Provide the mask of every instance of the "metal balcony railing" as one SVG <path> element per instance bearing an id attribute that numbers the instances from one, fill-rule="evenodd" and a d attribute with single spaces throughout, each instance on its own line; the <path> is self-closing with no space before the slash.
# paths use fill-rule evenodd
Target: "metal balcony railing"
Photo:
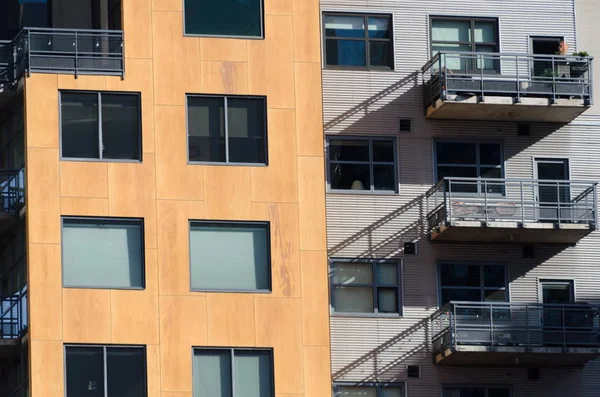
<path id="1" fill-rule="evenodd" d="M 425 107 L 433 105 L 437 99 L 447 100 L 449 95 L 471 94 L 483 99 L 488 95 L 513 97 L 516 103 L 524 97 L 540 97 L 549 99 L 553 102 L 560 98 L 581 98 L 586 106 L 593 103 L 592 75 L 593 57 L 588 57 L 553 55 L 532 55 L 522 54 L 467 52 L 439 52 L 422 67 Z"/>
<path id="2" fill-rule="evenodd" d="M 124 38 L 123 31 L 107 30 L 87 30 L 40 28 L 25 28 L 10 42 L 0 41 L 0 82 L 15 84 L 26 74 L 35 73 L 67 73 L 77 75 L 114 75 L 124 77 Z"/>
<path id="3" fill-rule="evenodd" d="M 27 317 L 27 286 L 18 292 L 10 296 L 0 297 L 0 339 L 16 339 L 21 337 L 26 332 L 28 324 Z"/>
<path id="4" fill-rule="evenodd" d="M 528 223 L 587 224 L 593 231 L 596 227 L 597 209 L 597 182 L 576 181 L 511 179 L 458 178 L 446 177 L 426 193 L 426 206 L 429 228 L 433 229 L 442 223 L 451 224 L 456 221 L 507 222 L 517 222 L 522 226 Z"/>
<path id="5" fill-rule="evenodd" d="M 14 213 L 18 212 L 25 205 L 25 182 L 24 167 L 19 170 L 0 170 L 0 211 Z"/>
<path id="6" fill-rule="evenodd" d="M 437 353 L 449 348 L 455 348 L 459 346 L 479 346 L 491 348 L 508 346 L 529 348 L 533 347 L 584 348 L 600 348 L 600 307 L 587 304 L 536 304 L 493 302 L 450 302 L 430 317 L 432 352 Z"/>

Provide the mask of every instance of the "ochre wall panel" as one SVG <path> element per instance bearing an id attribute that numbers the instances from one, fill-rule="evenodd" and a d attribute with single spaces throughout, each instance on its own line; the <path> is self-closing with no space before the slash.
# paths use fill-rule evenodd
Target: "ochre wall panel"
<path id="1" fill-rule="evenodd" d="M 207 294 L 207 314 L 208 334 L 207 345 L 212 346 L 256 346 L 254 328 L 254 321 L 255 317 L 254 306 L 254 298 L 252 294 L 237 294 L 216 293 L 212 294 Z"/>
<path id="2" fill-rule="evenodd" d="M 30 265 L 28 284 L 29 288 L 29 301 L 35 303 L 29 306 L 29 317 L 37 320 L 30 323 L 30 335 L 32 339 L 47 340 L 61 340 L 63 333 L 62 315 L 63 311 L 62 304 L 62 281 L 60 267 L 60 244 L 30 244 L 28 252 L 28 258 Z"/>
<path id="3" fill-rule="evenodd" d="M 107 289 L 85 289 L 65 288 L 63 291 L 63 334 L 65 342 L 70 343 L 111 343 L 111 308 L 110 299 L 111 291 Z"/>
<path id="4" fill-rule="evenodd" d="M 192 397 L 192 348 L 209 346 L 273 348 L 274 356 L 276 397 L 330 397 L 327 257 L 325 251 L 325 194 L 321 97 L 320 21 L 318 0 L 265 0 L 265 39 L 183 37 L 182 0 L 129 0 L 123 3 L 126 64 L 125 77 L 50 75 L 34 74 L 25 80 L 27 167 L 28 264 L 29 268 L 31 368 L 32 397 L 64 397 L 64 343 L 104 343 L 146 345 L 149 397 Z M 63 288 L 61 278 L 60 215 L 145 218 L 145 288 L 141 290 L 89 289 Z M 190 292 L 189 245 L 189 220 L 270 221 L 271 231 L 272 293 Z M 143 162 L 60 161 L 59 154 L 59 89 L 141 92 Z M 268 166 L 188 164 L 185 94 L 265 95 L 267 99 L 268 137 Z"/>
<path id="5" fill-rule="evenodd" d="M 60 180 L 61 196 L 66 197 L 89 197 L 104 198 L 108 197 L 108 170 L 107 163 L 99 162 L 84 162 L 60 161 Z"/>

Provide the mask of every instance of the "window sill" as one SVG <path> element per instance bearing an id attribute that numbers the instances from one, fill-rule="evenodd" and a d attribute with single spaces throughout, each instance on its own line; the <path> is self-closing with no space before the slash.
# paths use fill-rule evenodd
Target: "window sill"
<path id="1" fill-rule="evenodd" d="M 134 159 L 105 159 L 83 158 L 76 158 L 60 157 L 60 161 L 67 162 L 85 162 L 108 163 L 142 163 L 143 161 L 142 160 Z"/>
<path id="2" fill-rule="evenodd" d="M 213 38 L 232 39 L 255 40 L 264 40 L 265 38 L 264 32 L 261 36 L 249 36 L 227 35 L 220 35 L 200 34 L 188 33 L 184 32 L 183 37 L 200 38 Z"/>
<path id="3" fill-rule="evenodd" d="M 65 285 L 63 283 L 62 288 L 65 289 L 90 289 L 97 290 L 101 289 L 106 290 L 116 290 L 137 291 L 145 291 L 146 287 L 123 287 L 101 286 L 85 286 Z"/>
<path id="4" fill-rule="evenodd" d="M 353 195 L 355 194 L 360 195 L 364 195 L 387 196 L 399 196 L 400 194 L 399 192 L 387 191 L 381 191 L 353 190 L 349 189 L 345 190 L 339 189 L 327 189 L 326 194 L 332 194 Z"/>
<path id="5" fill-rule="evenodd" d="M 329 314 L 331 317 L 352 318 L 396 318 L 398 319 L 403 318 L 403 315 L 398 313 L 344 313 L 334 312 Z"/>
<path id="6" fill-rule="evenodd" d="M 395 69 L 390 67 L 375 67 L 353 66 L 340 66 L 328 65 L 324 65 L 324 70 L 339 71 L 353 71 L 376 72 L 395 72 Z"/>
<path id="7" fill-rule="evenodd" d="M 196 289 L 192 288 L 191 287 L 190 292 L 207 293 L 238 293 L 253 294 L 251 293 L 260 294 L 272 294 L 272 290 L 257 290 L 235 289 Z"/>
<path id="8" fill-rule="evenodd" d="M 187 164 L 189 165 L 193 165 L 216 166 L 232 166 L 255 167 L 267 167 L 268 165 L 269 164 L 263 163 L 237 163 L 231 162 L 227 163 L 223 162 L 210 162 L 192 161 L 188 161 Z"/>

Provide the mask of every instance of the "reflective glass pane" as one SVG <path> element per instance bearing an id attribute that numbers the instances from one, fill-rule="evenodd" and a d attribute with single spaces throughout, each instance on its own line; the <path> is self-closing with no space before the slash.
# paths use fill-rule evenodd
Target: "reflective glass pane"
<path id="1" fill-rule="evenodd" d="M 258 98 L 227 98 L 229 153 L 229 161 L 241 163 L 258 163 L 262 164 L 266 163 L 265 141 L 266 137 L 265 124 L 265 103 L 264 99 Z"/>
<path id="2" fill-rule="evenodd" d="M 61 140 L 62 156 L 68 158 L 99 158 L 99 130 L 98 107 L 98 98 L 97 94 L 85 93 L 73 93 L 61 92 Z"/>
<path id="3" fill-rule="evenodd" d="M 326 64 L 334 66 L 355 66 L 357 67 L 366 66 L 366 50 L 365 41 L 361 40 L 350 40 L 330 39 L 326 39 Z"/>
<path id="4" fill-rule="evenodd" d="M 184 0 L 185 20 L 185 34 L 209 35 L 226 36 L 242 36 L 261 37 L 262 6 L 261 6 L 262 0 L 221 0 L 217 1 L 209 0 Z"/>
<path id="5" fill-rule="evenodd" d="M 146 372 L 145 353 L 143 349 L 139 348 L 129 348 L 107 347 L 106 357 L 107 363 L 107 387 L 108 391 L 107 395 L 111 397 L 142 397 L 146 396 Z"/>
<path id="6" fill-rule="evenodd" d="M 397 273 L 398 265 L 394 263 L 381 263 L 376 265 L 376 280 L 377 284 L 390 285 L 396 285 L 398 282 L 398 277 Z"/>
<path id="7" fill-rule="evenodd" d="M 106 94 L 101 94 L 102 110 L 102 132 L 103 158 L 110 159 L 126 159 L 139 160 L 141 151 L 140 148 L 140 97 L 136 95 Z"/>
<path id="8" fill-rule="evenodd" d="M 440 281 L 442 286 L 469 286 L 476 287 L 481 285 L 480 272 L 480 265 L 454 264 L 441 264 L 440 267 L 441 273 L 441 277 Z"/>
<path id="9" fill-rule="evenodd" d="M 327 15 L 325 17 L 325 33 L 327 37 L 350 38 L 364 38 L 365 34 L 364 17 L 360 16 Z"/>
<path id="10" fill-rule="evenodd" d="M 432 20 L 432 41 L 469 42 L 471 41 L 471 21 Z"/>
<path id="11" fill-rule="evenodd" d="M 502 155 L 501 145 L 497 144 L 479 144 L 480 158 L 480 164 L 485 165 L 502 165 Z"/>
<path id="12" fill-rule="evenodd" d="M 496 41 L 496 22 L 475 21 L 475 29 L 474 34 L 475 42 L 479 43 L 484 42 L 488 43 Z"/>
<path id="13" fill-rule="evenodd" d="M 495 55 L 482 55 L 477 57 L 477 69 L 494 70 L 500 72 L 500 60 L 499 56 Z M 498 52 L 497 46 L 492 45 L 476 45 L 475 51 L 479 53 L 494 53 Z"/>
<path id="14" fill-rule="evenodd" d="M 374 140 L 372 144 L 373 148 L 373 162 L 387 162 L 394 163 L 394 141 Z"/>
<path id="15" fill-rule="evenodd" d="M 443 288 L 441 292 L 442 296 L 442 305 L 443 305 L 451 301 L 460 301 L 481 302 L 481 291 L 478 289 L 461 289 Z"/>
<path id="16" fill-rule="evenodd" d="M 241 393 L 245 397 L 273 397 L 273 392 L 272 388 L 273 382 L 273 376 L 271 358 L 270 352 L 262 351 L 242 351 L 236 350 L 234 354 L 235 372 L 235 384 L 238 397 Z"/>
<path id="17" fill-rule="evenodd" d="M 333 286 L 333 299 L 332 304 L 335 312 L 367 313 L 372 313 L 374 310 L 374 305 L 373 288 L 369 287 L 353 287 Z"/>
<path id="18" fill-rule="evenodd" d="M 362 386 L 364 387 L 344 386 L 337 386 L 336 389 L 335 397 L 378 397 L 377 392 L 375 387 L 368 387 Z"/>
<path id="19" fill-rule="evenodd" d="M 495 290 L 487 289 L 483 291 L 485 296 L 484 299 L 486 301 L 498 301 L 502 302 L 507 301 L 506 292 L 507 291 L 501 290 Z"/>
<path id="20" fill-rule="evenodd" d="M 448 73 L 456 74 L 461 73 L 466 73 L 472 71 L 474 68 L 475 57 L 463 54 L 452 54 L 452 52 L 471 52 L 473 47 L 469 44 L 447 44 L 432 44 L 432 57 L 439 52 L 443 52 L 442 60 L 441 60 L 443 68 L 444 66 Z"/>
<path id="21" fill-rule="evenodd" d="M 373 284 L 372 263 L 349 263 L 335 262 L 332 267 L 332 283 L 337 284 L 351 285 L 354 284 Z"/>
<path id="22" fill-rule="evenodd" d="M 210 97 L 187 97 L 188 107 L 187 111 L 188 117 L 188 148 L 190 161 L 226 162 L 225 147 L 224 98 Z"/>
<path id="23" fill-rule="evenodd" d="M 329 153 L 330 161 L 336 161 L 369 162 L 369 140 L 347 140 L 331 139 L 329 142 Z"/>
<path id="24" fill-rule="evenodd" d="M 438 166 L 437 169 L 438 181 L 446 177 L 461 178 L 474 178 L 478 177 L 476 167 L 462 167 L 442 166 Z M 461 181 L 451 180 L 446 186 L 447 189 L 458 193 L 478 193 L 478 186 L 479 182 L 475 181 Z"/>
<path id="25" fill-rule="evenodd" d="M 488 396 L 486 397 L 510 397 L 510 389 L 508 388 L 489 388 L 488 391 Z"/>
<path id="26" fill-rule="evenodd" d="M 103 347 L 65 347 L 66 397 L 105 397 L 104 382 L 104 368 Z"/>
<path id="27" fill-rule="evenodd" d="M 220 289 L 247 290 L 266 290 L 270 288 L 270 270 L 268 230 L 267 225 L 249 224 L 245 225 L 210 223 L 192 223 L 190 233 L 190 249 L 191 283 L 192 288 L 210 290 Z"/>
<path id="28" fill-rule="evenodd" d="M 379 396 L 377 397 L 403 397 L 405 396 L 404 389 L 403 387 L 383 387 Z"/>
<path id="29" fill-rule="evenodd" d="M 477 165 L 477 145 L 474 143 L 450 142 L 436 142 L 436 160 L 438 164 L 466 164 Z"/>
<path id="30" fill-rule="evenodd" d="M 231 354 L 230 350 L 219 350 L 199 349 L 194 351 L 193 364 L 193 383 L 194 397 L 232 397 L 232 389 Z"/>
<path id="31" fill-rule="evenodd" d="M 370 168 L 369 164 L 340 164 L 330 163 L 330 183 L 332 189 L 369 190 L 371 187 Z"/>
<path id="32" fill-rule="evenodd" d="M 506 285 L 505 270 L 505 266 L 501 265 L 485 265 L 483 269 L 484 273 L 484 287 L 505 287 Z"/>
<path id="33" fill-rule="evenodd" d="M 374 180 L 374 189 L 384 191 L 396 191 L 396 169 L 394 165 L 384 165 L 376 164 L 373 166 Z"/>
<path id="34" fill-rule="evenodd" d="M 393 67 L 392 62 L 391 43 L 388 41 L 369 41 L 370 51 L 370 66 Z"/>
<path id="35" fill-rule="evenodd" d="M 378 311 L 382 313 L 398 313 L 398 290 L 395 288 L 378 288 Z"/>
<path id="36" fill-rule="evenodd" d="M 64 286 L 79 287 L 124 288 L 144 288 L 144 270 L 142 232 L 142 223 L 138 221 L 112 220 L 102 219 L 68 219 L 63 219 L 62 238 L 62 261 Z"/>
<path id="37" fill-rule="evenodd" d="M 390 32 L 389 25 L 390 19 L 387 17 L 368 17 L 368 24 L 369 38 L 390 38 Z"/>

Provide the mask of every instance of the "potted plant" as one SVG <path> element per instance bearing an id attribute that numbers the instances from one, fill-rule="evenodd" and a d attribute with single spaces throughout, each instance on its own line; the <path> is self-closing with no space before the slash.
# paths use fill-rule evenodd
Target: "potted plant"
<path id="1" fill-rule="evenodd" d="M 580 78 L 583 74 L 587 72 L 589 67 L 589 63 L 586 58 L 590 56 L 586 51 L 574 52 L 573 56 L 577 57 L 577 60 L 571 63 L 570 67 L 570 71 L 571 77 L 576 78 Z"/>

